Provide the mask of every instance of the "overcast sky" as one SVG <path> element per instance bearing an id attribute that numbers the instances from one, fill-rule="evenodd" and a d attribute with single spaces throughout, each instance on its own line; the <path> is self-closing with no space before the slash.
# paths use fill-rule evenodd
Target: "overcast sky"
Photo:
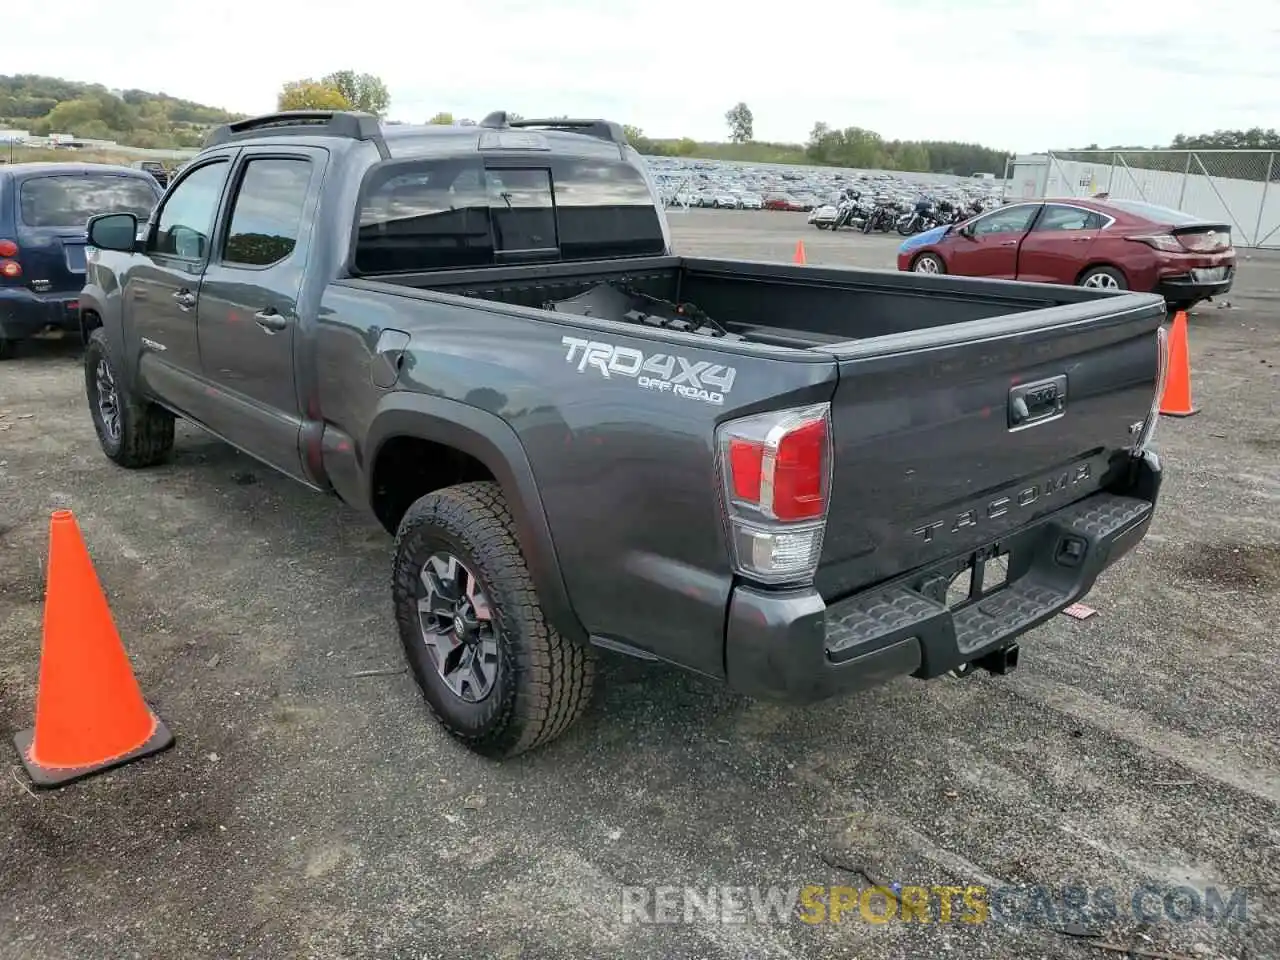
<path id="1" fill-rule="evenodd" d="M 61 0 L 53 17 L 38 4 L 23 3 L 6 12 L 1 72 L 43 74 L 169 94 L 238 111 L 266 112 L 283 82 L 345 68 L 380 74 L 392 92 L 390 118 L 419 123 L 441 109 L 477 120 L 492 108 L 537 115 L 602 116 L 638 126 L 648 135 L 725 139 L 724 111 L 741 99 L 752 107 L 756 139 L 803 142 L 815 121 L 869 128 L 888 138 L 963 140 L 1020 151 L 1098 144 L 1165 144 L 1176 134 L 1280 124 L 1280 0 L 792 0 L 783 4 L 764 0 L 480 0 L 414 3 L 385 0 L 232 0 L 217 4 L 174 4 L 152 0 Z"/>

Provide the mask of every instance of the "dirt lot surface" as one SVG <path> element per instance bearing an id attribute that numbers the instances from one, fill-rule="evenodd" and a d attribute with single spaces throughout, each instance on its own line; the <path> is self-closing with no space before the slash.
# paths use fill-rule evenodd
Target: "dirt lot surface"
<path id="1" fill-rule="evenodd" d="M 173 464 L 143 473 L 116 469 L 97 450 L 74 347 L 39 344 L 0 368 L 0 742 L 31 723 L 38 660 L 44 560 L 50 509 L 74 508 L 146 694 L 179 738 L 173 751 L 52 793 L 30 793 L 12 752 L 0 773 L 0 958 L 565 958 L 1106 958 L 1078 933 L 1181 957 L 1280 957 L 1280 604 L 1280 259 L 1257 255 L 1242 264 L 1232 309 L 1203 308 L 1190 322 L 1197 416 L 1159 426 L 1168 480 L 1151 536 L 1089 598 L 1099 615 L 1079 623 L 1062 616 L 1025 639 L 1020 670 L 1006 678 L 898 682 L 851 700 L 798 709 L 749 702 L 695 677 L 630 661 L 609 660 L 599 707 L 561 742 L 512 763 L 494 766 L 455 746 L 430 720 L 402 663 L 389 607 L 390 540 L 347 507 L 297 486 L 192 429 L 181 427 Z M 695 910 L 687 924 L 622 923 L 623 885 L 736 886 L 868 885 L 860 870 L 885 883 L 986 886 L 987 923 L 944 922 L 868 923 L 856 906 L 837 924 L 718 922 Z M 817 233 L 799 215 L 692 211 L 671 215 L 681 252 L 785 260 L 804 238 L 810 263 L 892 266 L 893 239 Z M 1083 923 L 1035 898 L 1037 884 L 1063 902 L 1063 887 L 1089 887 L 1093 912 Z M 1237 906 L 1229 922 L 1175 922 L 1204 912 L 1206 889 Z M 1118 915 L 1097 913 L 1110 888 Z M 1135 890 L 1149 915 L 1131 915 Z"/>

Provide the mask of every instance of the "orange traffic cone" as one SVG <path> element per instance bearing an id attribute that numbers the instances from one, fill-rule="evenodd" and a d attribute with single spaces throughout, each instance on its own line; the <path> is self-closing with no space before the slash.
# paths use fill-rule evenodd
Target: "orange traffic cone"
<path id="1" fill-rule="evenodd" d="M 173 744 L 173 736 L 144 702 L 75 519 L 69 510 L 59 510 L 52 514 L 40 670 L 34 729 L 15 734 L 14 741 L 29 776 L 37 786 L 54 787 L 162 750 Z"/>
<path id="2" fill-rule="evenodd" d="M 794 263 L 798 265 L 804 265 L 807 263 L 805 249 L 803 241 L 799 240 L 797 243 L 794 254 Z"/>
<path id="3" fill-rule="evenodd" d="M 1166 377 L 1166 383 L 1160 406 L 1160 415 L 1178 417 L 1187 417 L 1199 412 L 1192 404 L 1191 393 L 1187 319 L 1184 311 L 1177 311 L 1169 334 L 1169 367 Z"/>

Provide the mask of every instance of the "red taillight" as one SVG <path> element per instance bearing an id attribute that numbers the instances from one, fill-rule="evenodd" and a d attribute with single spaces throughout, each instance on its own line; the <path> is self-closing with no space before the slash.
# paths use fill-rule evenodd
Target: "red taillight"
<path id="1" fill-rule="evenodd" d="M 1169 368 L 1169 336 L 1163 325 L 1156 330 L 1157 377 L 1152 400 L 1148 414 L 1137 437 L 1132 446 L 1132 452 L 1139 456 L 1150 444 L 1160 417 L 1160 411 Z"/>
<path id="2" fill-rule="evenodd" d="M 9 279 L 19 278 L 22 274 L 22 270 L 20 264 L 16 261 L 10 260 L 0 261 L 0 276 Z"/>
<path id="3" fill-rule="evenodd" d="M 779 421 L 760 438 L 729 435 L 728 447 L 729 485 L 734 501 L 755 507 L 770 518 L 787 522 L 817 519 L 825 512 L 828 435 L 825 407 L 823 413 L 814 418 L 787 423 L 790 412 L 779 415 Z M 758 418 L 752 418 L 748 423 L 756 423 Z"/>
<path id="4" fill-rule="evenodd" d="M 729 447 L 731 483 L 734 498 L 752 504 L 759 504 L 761 491 L 764 444 L 736 438 L 732 438 Z"/>
<path id="5" fill-rule="evenodd" d="M 1127 239 L 1143 243 L 1154 249 L 1166 252 L 1184 252 L 1185 248 L 1173 235 L 1144 235 L 1142 236 L 1132 236 Z"/>
<path id="6" fill-rule="evenodd" d="M 819 518 L 825 513 L 824 469 L 827 445 L 827 421 L 824 417 L 788 432 L 779 443 L 774 466 L 773 485 L 773 513 L 779 520 L 789 521 Z"/>
<path id="7" fill-rule="evenodd" d="M 831 481 L 831 444 L 829 404 L 824 403 L 808 407 L 767 413 L 728 422 L 719 428 L 717 441 L 735 569 L 744 574 L 768 582 L 789 582 L 812 577 L 820 555 Z"/>
<path id="8" fill-rule="evenodd" d="M 4 239 L 0 241 L 0 258 L 9 258 L 17 256 L 19 249 L 18 245 L 12 240 Z"/>

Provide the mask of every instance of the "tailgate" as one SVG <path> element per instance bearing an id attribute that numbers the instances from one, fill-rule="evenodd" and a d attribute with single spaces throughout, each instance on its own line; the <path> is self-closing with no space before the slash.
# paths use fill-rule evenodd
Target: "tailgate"
<path id="1" fill-rule="evenodd" d="M 1159 364 L 1156 332 L 1166 314 L 1161 299 L 1137 293 L 837 345 L 840 378 L 831 406 L 834 464 L 830 510 L 816 586 L 828 601 L 930 562 L 970 551 L 1103 487 L 1128 464 L 1128 450 L 1152 406 Z"/>
<path id="2" fill-rule="evenodd" d="M 77 292 L 84 286 L 86 237 L 84 227 L 35 228 L 22 225 L 17 232 L 23 259 L 24 275 L 38 290 Z"/>

